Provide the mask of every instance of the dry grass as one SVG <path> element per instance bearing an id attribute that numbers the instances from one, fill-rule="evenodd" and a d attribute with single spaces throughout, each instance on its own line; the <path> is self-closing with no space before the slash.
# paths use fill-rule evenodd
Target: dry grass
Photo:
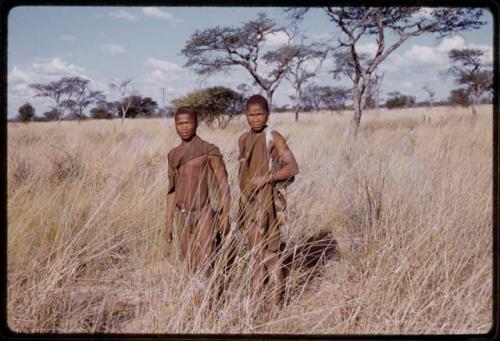
<path id="1" fill-rule="evenodd" d="M 167 151 L 178 143 L 171 121 L 157 120 L 110 121 L 8 124 L 8 324 L 13 331 L 29 332 L 224 333 L 327 333 L 331 334 L 396 333 L 481 333 L 489 331 L 492 321 L 492 106 L 483 106 L 475 119 L 465 110 L 452 108 L 418 109 L 367 113 L 355 143 L 343 135 L 352 114 L 338 116 L 325 113 L 301 116 L 301 124 L 295 124 L 291 114 L 274 114 L 274 127 L 286 136 L 300 166 L 300 174 L 288 191 L 288 224 L 282 234 L 289 245 L 301 243 L 301 238 L 322 230 L 331 231 L 338 242 L 340 257 L 329 261 L 317 271 L 296 269 L 288 277 L 285 308 L 269 320 L 256 314 L 249 299 L 249 277 L 248 254 L 243 241 L 238 244 L 238 256 L 231 272 L 232 279 L 218 304 L 210 305 L 217 279 L 215 275 L 204 281 L 191 277 L 178 265 L 175 252 L 168 250 L 163 238 Z M 202 126 L 198 135 L 219 146 L 226 160 L 233 198 L 237 195 L 237 136 L 246 128 L 242 118 L 222 132 Z"/>

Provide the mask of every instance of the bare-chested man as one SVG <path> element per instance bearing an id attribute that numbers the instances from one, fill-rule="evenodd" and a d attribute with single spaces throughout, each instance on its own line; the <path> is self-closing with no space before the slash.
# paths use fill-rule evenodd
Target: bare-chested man
<path id="1" fill-rule="evenodd" d="M 278 307 L 282 303 L 284 286 L 278 252 L 280 243 L 280 228 L 286 204 L 285 198 L 279 189 L 287 185 L 299 171 L 297 163 L 285 140 L 281 134 L 276 131 L 269 132 L 267 126 L 269 111 L 267 100 L 258 94 L 249 98 L 246 104 L 246 118 L 251 129 L 240 136 L 239 141 L 239 154 L 240 158 L 239 175 L 239 183 L 241 192 L 240 205 L 240 222 L 246 234 L 253 255 L 252 284 L 252 296 L 254 300 L 261 296 L 266 278 L 271 286 L 271 298 L 274 305 Z"/>
<path id="2" fill-rule="evenodd" d="M 197 125 L 197 117 L 194 111 L 188 107 L 180 107 L 175 114 L 175 125 L 177 133 L 181 139 L 181 144 L 170 151 L 168 155 L 168 171 L 169 183 L 166 208 L 166 236 L 168 244 L 172 242 L 172 229 L 174 224 L 178 236 L 182 256 L 187 262 L 189 270 L 193 272 L 202 269 L 208 270 L 207 258 L 212 254 L 217 228 L 214 223 L 214 211 L 210 202 L 208 172 L 213 171 L 221 196 L 221 222 L 220 231 L 223 237 L 229 232 L 229 197 L 230 193 L 227 178 L 227 174 L 221 153 L 216 146 L 203 140 L 196 135 Z"/>

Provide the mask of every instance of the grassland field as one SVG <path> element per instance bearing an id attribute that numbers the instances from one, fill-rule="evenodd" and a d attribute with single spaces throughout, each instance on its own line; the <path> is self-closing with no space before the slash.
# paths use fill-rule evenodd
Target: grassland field
<path id="1" fill-rule="evenodd" d="M 486 333 L 492 325 L 492 106 L 484 105 L 474 117 L 469 109 L 446 107 L 369 111 L 364 115 L 356 140 L 345 135 L 353 113 L 339 115 L 328 113 L 302 114 L 297 124 L 292 113 L 272 114 L 272 126 L 285 136 L 301 171 L 287 191 L 287 224 L 281 233 L 284 241 L 291 245 L 318 231 L 330 231 L 338 243 L 339 257 L 326 262 L 319 270 L 294 270 L 287 279 L 285 307 L 270 319 L 255 317 L 249 293 L 248 251 L 242 238 L 229 286 L 216 306 L 210 305 L 215 279 L 203 281 L 182 271 L 175 248 L 168 248 L 163 238 L 165 200 L 167 181 L 167 152 L 179 143 L 172 119 L 100 120 L 79 122 L 8 123 L 8 231 L 7 251 L 8 281 L 7 325 L 16 332 L 206 333 L 275 333 L 326 334 Z M 237 171 L 238 164 L 237 137 L 246 129 L 245 117 L 238 117 L 224 131 L 201 124 L 197 134 L 220 147 L 227 167 L 232 198 L 238 198 Z M 205 294 L 201 302 L 194 297 L 201 289 Z M 231 211 L 234 216 L 238 201 L 232 200 Z"/>

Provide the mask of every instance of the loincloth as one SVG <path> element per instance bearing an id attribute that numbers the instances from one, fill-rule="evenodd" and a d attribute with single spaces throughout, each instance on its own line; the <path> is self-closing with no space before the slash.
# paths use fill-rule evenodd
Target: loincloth
<path id="1" fill-rule="evenodd" d="M 200 220 L 207 217 L 209 213 L 212 217 L 212 221 L 214 224 L 214 213 L 212 208 L 210 204 L 208 204 L 193 210 L 189 210 L 181 208 L 176 206 L 174 214 L 174 228 L 178 237 L 182 236 L 182 233 L 187 232 L 191 236 L 195 236 L 199 229 L 197 228 L 200 224 L 204 222 Z M 211 229 L 213 230 L 213 226 Z"/>
<path id="2" fill-rule="evenodd" d="M 247 200 L 243 198 L 240 201 L 240 227 L 245 231 L 249 229 L 251 225 L 258 226 L 260 231 L 264 247 L 270 251 L 275 252 L 279 250 L 281 238 L 281 228 L 284 224 L 284 209 L 285 207 L 284 198 L 281 194 L 272 207 L 267 207 L 257 200 L 253 199 Z"/>

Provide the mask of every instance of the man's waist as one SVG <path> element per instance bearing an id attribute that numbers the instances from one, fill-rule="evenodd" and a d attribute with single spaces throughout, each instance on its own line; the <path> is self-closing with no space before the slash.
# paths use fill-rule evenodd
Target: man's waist
<path id="1" fill-rule="evenodd" d="M 176 203 L 175 208 L 177 212 L 183 213 L 194 212 L 206 209 L 210 204 L 208 200 L 206 202 L 197 206 L 191 205 L 187 206 L 180 203 Z"/>

